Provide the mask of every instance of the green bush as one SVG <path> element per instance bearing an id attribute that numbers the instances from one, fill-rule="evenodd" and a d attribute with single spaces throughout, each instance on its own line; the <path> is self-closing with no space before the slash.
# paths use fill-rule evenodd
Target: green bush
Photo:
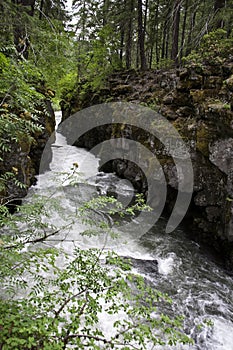
<path id="1" fill-rule="evenodd" d="M 186 64 L 201 64 L 205 63 L 210 64 L 220 64 L 227 60 L 233 56 L 233 38 L 231 37 L 228 38 L 225 30 L 221 29 L 218 29 L 205 35 L 204 35 L 201 41 L 199 48 L 183 59 Z"/>

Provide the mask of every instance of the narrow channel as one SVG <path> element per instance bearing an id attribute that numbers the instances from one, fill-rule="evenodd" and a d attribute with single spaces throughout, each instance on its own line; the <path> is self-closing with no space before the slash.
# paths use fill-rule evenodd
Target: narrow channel
<path id="1" fill-rule="evenodd" d="M 153 283 L 158 289 L 169 294 L 173 300 L 170 313 L 185 315 L 185 331 L 195 339 L 196 344 L 188 347 L 182 346 L 167 348 L 171 349 L 233 350 L 233 278 L 212 259 L 206 254 L 204 249 L 196 243 L 187 238 L 186 232 L 180 227 L 170 234 L 165 233 L 166 220 L 162 218 L 152 229 L 141 237 L 134 238 L 133 234 L 122 235 L 115 240 L 109 239 L 106 244 L 108 248 L 113 249 L 121 255 L 133 258 L 135 265 L 135 269 Z M 130 202 L 134 192 L 132 186 L 126 181 L 120 179 L 113 174 L 98 173 L 98 160 L 86 150 L 67 145 L 66 140 L 63 136 L 57 133 L 56 141 L 53 147 L 53 159 L 51 165 L 51 171 L 39 175 L 37 184 L 29 192 L 29 196 L 35 192 L 45 194 L 56 191 L 56 185 L 55 180 L 60 172 L 68 172 L 74 163 L 79 163 L 80 181 L 79 186 L 74 188 L 65 183 L 57 190 L 64 199 L 63 204 L 69 214 L 77 203 L 85 201 L 97 193 L 105 194 L 113 190 L 124 203 Z M 81 223 L 76 223 L 65 239 L 61 239 L 53 245 L 61 246 L 68 252 L 73 249 L 71 241 L 75 241 L 82 248 L 97 247 L 102 248 L 105 237 L 86 237 L 78 234 L 82 231 Z M 199 332 L 196 331 L 199 324 L 210 321 L 214 324 L 211 328 L 206 324 Z M 59 223 L 59 215 L 55 219 Z M 56 114 L 59 121 L 60 115 Z"/>

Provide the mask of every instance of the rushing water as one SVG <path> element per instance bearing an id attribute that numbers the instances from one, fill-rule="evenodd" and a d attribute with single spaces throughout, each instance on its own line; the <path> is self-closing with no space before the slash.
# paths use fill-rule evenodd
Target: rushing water
<path id="1" fill-rule="evenodd" d="M 100 247 L 105 243 L 108 248 L 113 249 L 123 256 L 134 258 L 136 269 L 155 284 L 158 289 L 169 294 L 173 300 L 172 310 L 167 311 L 186 315 L 185 322 L 186 331 L 195 338 L 196 344 L 187 349 L 214 350 L 233 350 L 233 279 L 225 271 L 209 258 L 203 249 L 197 244 L 189 240 L 184 231 L 178 229 L 171 234 L 165 234 L 165 219 L 161 219 L 150 231 L 139 238 L 130 233 L 115 240 L 110 239 L 106 242 L 106 237 L 96 237 L 88 238 L 77 234 L 82 231 L 81 223 L 77 223 L 63 242 L 56 243 L 68 251 L 73 248 L 71 241 L 75 240 L 81 248 Z M 113 191 L 117 193 L 119 199 L 126 204 L 131 200 L 134 191 L 127 181 L 121 180 L 112 174 L 98 173 L 98 159 L 85 150 L 67 145 L 65 138 L 58 133 L 56 142 L 53 146 L 53 160 L 51 166 L 51 171 L 39 176 L 37 185 L 30 192 L 45 193 L 56 191 L 55 180 L 58 176 L 56 172 L 66 172 L 72 167 L 73 163 L 79 163 L 79 170 L 82 174 L 79 186 L 74 188 L 63 182 L 63 188 L 59 190 L 63 197 L 63 203 L 66 208 L 67 212 L 71 212 L 77 203 L 92 197 L 94 193 L 105 193 Z M 213 323 L 213 327 L 204 326 L 200 332 L 196 332 L 197 326 L 206 319 L 210 319 Z M 174 349 L 186 349 L 187 347 L 178 346 Z M 58 216 L 53 219 L 57 222 L 62 219 Z M 158 271 L 154 261 L 158 260 Z"/>

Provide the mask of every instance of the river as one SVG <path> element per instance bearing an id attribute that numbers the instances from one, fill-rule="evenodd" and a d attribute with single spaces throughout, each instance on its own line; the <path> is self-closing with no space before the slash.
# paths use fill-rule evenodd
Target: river
<path id="1" fill-rule="evenodd" d="M 179 228 L 169 234 L 165 234 L 166 218 L 161 218 L 155 226 L 139 238 L 130 233 L 115 240 L 109 239 L 106 244 L 108 248 L 113 249 L 123 256 L 135 258 L 135 269 L 155 284 L 158 289 L 169 294 L 173 300 L 172 309 L 167 311 L 185 315 L 185 331 L 195 339 L 195 345 L 189 346 L 188 349 L 211 350 L 233 350 L 233 278 L 211 258 L 201 246 L 187 238 L 186 232 Z M 51 171 L 39 175 L 37 185 L 30 190 L 29 195 L 34 192 L 46 194 L 50 191 L 55 192 L 54 179 L 58 177 L 57 172 L 66 172 L 72 167 L 73 163 L 79 163 L 80 185 L 75 189 L 64 182 L 62 189 L 57 190 L 63 192 L 64 202 L 67 212 L 72 211 L 74 198 L 80 202 L 89 198 L 96 192 L 104 194 L 113 190 L 124 203 L 129 203 L 134 193 L 132 186 L 126 181 L 122 180 L 111 174 L 98 173 L 98 160 L 86 150 L 67 145 L 65 138 L 57 133 L 56 142 L 53 146 L 53 160 L 51 164 Z M 63 242 L 53 244 L 63 247 L 68 253 L 72 246 L 71 241 L 75 239 L 81 248 L 97 247 L 102 248 L 104 237 L 93 237 L 89 239 L 76 233 L 83 231 L 78 222 Z M 197 325 L 207 319 L 213 322 L 212 328 L 207 325 L 197 332 Z M 177 346 L 169 349 L 187 349 L 187 347 Z M 154 267 L 156 259 L 159 265 Z M 59 223 L 59 215 L 55 220 Z"/>

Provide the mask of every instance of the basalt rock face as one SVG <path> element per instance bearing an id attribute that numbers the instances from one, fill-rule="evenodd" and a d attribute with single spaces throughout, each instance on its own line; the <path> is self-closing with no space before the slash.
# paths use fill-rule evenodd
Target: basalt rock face
<path id="1" fill-rule="evenodd" d="M 193 235 L 216 248 L 225 258 L 229 268 L 233 270 L 233 94 L 233 62 L 228 62 L 221 65 L 190 66 L 178 70 L 137 72 L 133 70 L 115 73 L 110 76 L 105 88 L 99 91 L 86 91 L 80 96 L 79 92 L 73 94 L 71 98 L 63 101 L 63 120 L 80 109 L 99 103 L 114 101 L 125 101 L 145 105 L 157 111 L 171 122 L 188 146 L 194 174 L 194 185 L 192 201 L 187 215 Z M 141 131 L 136 131 L 130 126 L 116 128 L 110 125 L 106 128 L 100 127 L 94 131 L 90 131 L 79 139 L 77 145 L 90 148 L 108 138 L 123 137 L 139 140 L 145 139 L 153 146 L 149 149 L 157 155 L 164 172 L 168 186 L 167 209 L 172 208 L 175 200 L 178 188 L 177 173 L 174 163 L 171 158 L 158 152 L 160 145 L 153 137 L 147 134 L 141 135 Z M 137 188 L 146 191 L 146 180 L 141 170 L 129 161 L 117 159 L 105 166 L 105 170 L 114 171 L 121 176 L 131 180 Z"/>
<path id="2" fill-rule="evenodd" d="M 10 202 L 16 203 L 27 194 L 28 187 L 36 182 L 35 175 L 39 173 L 40 161 L 44 148 L 55 128 L 55 115 L 52 108 L 50 100 L 46 99 L 41 105 L 42 109 L 37 123 L 42 127 L 42 131 L 29 136 L 26 132 L 23 136 L 21 133 L 19 139 L 15 142 L 11 142 L 11 150 L 3 154 L 3 158 L 0 164 L 0 174 L 4 174 L 8 172 L 14 174 L 14 179 L 9 178 L 7 182 L 7 186 L 3 186 L 1 182 L 0 197 L 1 203 L 6 203 Z M 47 152 L 48 164 L 49 164 L 53 156 Z"/>

